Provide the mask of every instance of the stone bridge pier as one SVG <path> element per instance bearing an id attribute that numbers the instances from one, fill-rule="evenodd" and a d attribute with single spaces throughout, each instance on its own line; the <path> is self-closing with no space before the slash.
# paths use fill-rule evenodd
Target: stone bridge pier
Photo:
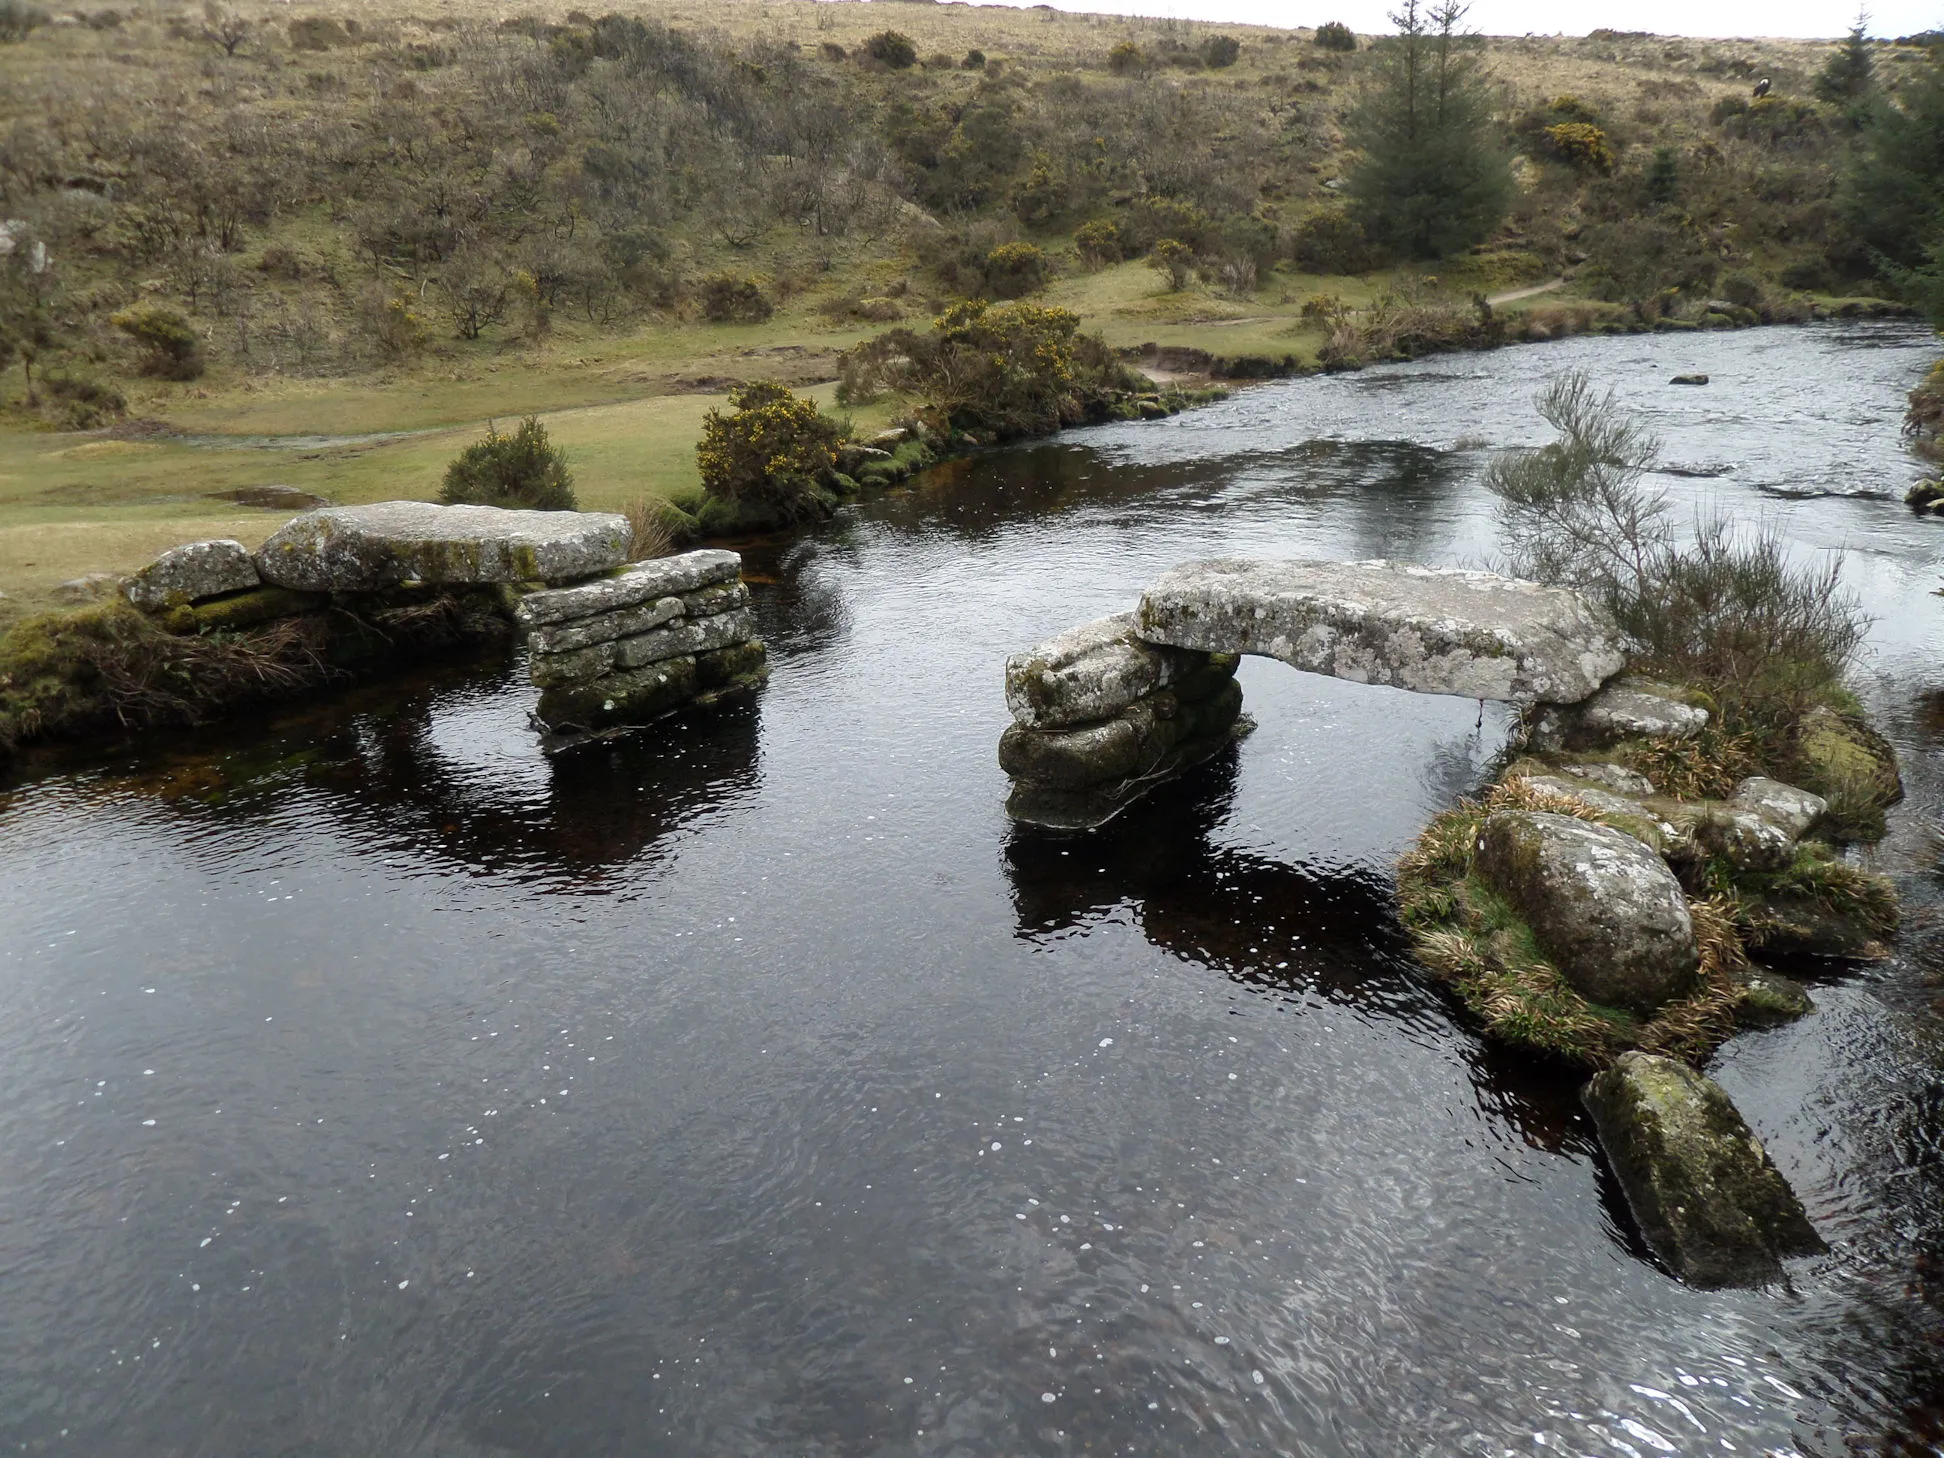
<path id="1" fill-rule="evenodd" d="M 1014 721 L 1000 738 L 1000 764 L 1014 782 L 1007 812 L 1019 822 L 1071 830 L 1099 825 L 1157 784 L 1212 756 L 1235 737 L 1243 696 L 1233 677 L 1241 654 L 1273 657 L 1304 671 L 1420 692 L 1531 705 L 1577 705 L 1593 697 L 1625 664 L 1621 637 L 1588 602 L 1569 591 L 1487 573 L 1390 562 L 1222 560 L 1189 563 L 1167 572 L 1144 593 L 1136 610 L 1081 625 L 1007 661 L 1006 696 Z"/>

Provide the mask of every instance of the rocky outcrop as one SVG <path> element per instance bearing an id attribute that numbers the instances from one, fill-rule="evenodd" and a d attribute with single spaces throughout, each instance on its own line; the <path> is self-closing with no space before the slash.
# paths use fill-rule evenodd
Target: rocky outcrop
<path id="1" fill-rule="evenodd" d="M 625 517 L 613 514 L 514 510 L 483 506 L 396 501 L 364 506 L 325 508 L 295 518 L 273 533 L 254 556 L 257 569 L 265 583 L 303 591 L 368 592 L 406 581 L 439 585 L 570 581 L 613 570 L 625 561 L 631 534 Z"/>
<path id="2" fill-rule="evenodd" d="M 572 736 L 642 722 L 697 699 L 712 700 L 759 684 L 767 675 L 766 656 L 740 575 L 740 557 L 729 551 L 703 550 L 634 564 L 623 571 L 575 586 L 532 593 L 522 600 L 515 615 L 527 632 L 530 678 L 543 690 L 536 715 L 551 731 Z"/>
<path id="3" fill-rule="evenodd" d="M 1234 657 L 1150 645 L 1137 638 L 1132 614 L 1121 614 L 1071 630 L 1007 661 L 1006 695 L 1015 720 L 1000 737 L 999 764 L 1015 782 L 1007 812 L 1017 821 L 1053 828 L 1078 829 L 1100 825 L 1152 785 L 1212 756 L 1232 739 L 1243 702 Z"/>
<path id="4" fill-rule="evenodd" d="M 1355 681 L 1479 699 L 1570 704 L 1584 700 L 1621 668 L 1625 657 L 1617 634 L 1582 598 L 1569 591 L 1484 573 L 1379 561 L 1362 562 L 1217 560 L 1184 565 L 1164 574 L 1142 598 L 1138 632 L 1146 641 L 1208 651 L 1263 654 L 1299 668 Z"/>
<path id="5" fill-rule="evenodd" d="M 1781 1277 L 1783 1259 L 1825 1249 L 1796 1197 L 1726 1094 L 1716 1084 L 1678 1061 L 1631 1051 L 1589 1082 L 1582 1097 L 1639 1228 L 1656 1255 L 1683 1281 L 1706 1288 L 1755 1285 Z"/>
<path id="6" fill-rule="evenodd" d="M 229 539 L 217 539 L 186 544 L 170 549 L 122 584 L 125 596 L 136 606 L 152 612 L 258 587 L 261 580 L 249 552 L 240 542 Z"/>
<path id="7" fill-rule="evenodd" d="M 1682 886 L 1659 856 L 1637 839 L 1619 830 L 1567 816 L 1540 812 L 1502 811 L 1487 819 L 1475 862 L 1479 874 L 1526 922 L 1543 951 L 1577 993 L 1589 1001 L 1647 1016 L 1692 989 L 1700 959 Z"/>

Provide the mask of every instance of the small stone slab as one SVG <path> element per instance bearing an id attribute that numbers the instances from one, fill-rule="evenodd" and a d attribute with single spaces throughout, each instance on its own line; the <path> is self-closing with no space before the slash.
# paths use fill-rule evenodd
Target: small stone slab
<path id="1" fill-rule="evenodd" d="M 1052 729 L 1104 721 L 1203 664 L 1205 657 L 1147 643 L 1137 633 L 1134 613 L 1120 613 L 1075 627 L 1007 660 L 1005 680 L 1006 700 L 1017 724 L 1027 729 Z"/>
<path id="2" fill-rule="evenodd" d="M 614 611 L 533 628 L 528 643 L 535 654 L 556 655 L 570 653 L 619 638 L 646 632 L 684 616 L 684 602 L 681 597 L 667 596 Z"/>
<path id="3" fill-rule="evenodd" d="M 1580 711 L 1581 727 L 1595 737 L 1608 741 L 1636 738 L 1655 739 L 1675 739 L 1689 737 L 1704 728 L 1710 717 L 1707 710 L 1687 703 L 1647 685 L 1625 681 L 1607 686 L 1585 704 Z"/>
<path id="4" fill-rule="evenodd" d="M 190 604 L 204 599 L 259 587 L 261 579 L 248 550 L 234 539 L 215 539 L 185 544 L 169 549 L 123 584 L 127 599 L 138 607 L 152 612 Z"/>
<path id="5" fill-rule="evenodd" d="M 571 580 L 611 570 L 625 561 L 631 533 L 626 518 L 617 514 L 516 510 L 485 506 L 395 501 L 363 506 L 326 508 L 294 518 L 271 536 L 255 556 L 258 571 L 267 583 L 307 591 L 364 592 L 407 581 L 449 584 Z"/>
<path id="6" fill-rule="evenodd" d="M 533 654 L 528 668 L 532 682 L 543 688 L 560 684 L 589 681 L 614 672 L 644 667 L 659 661 L 727 647 L 756 638 L 757 627 L 753 613 L 746 609 L 691 620 L 679 619 L 668 626 L 633 636 L 601 642 L 580 650 L 559 654 Z"/>
<path id="7" fill-rule="evenodd" d="M 1728 801 L 1730 805 L 1754 811 L 1784 831 L 1792 840 L 1801 839 L 1827 811 L 1827 800 L 1813 793 L 1763 776 L 1752 776 L 1739 783 Z"/>
<path id="8" fill-rule="evenodd" d="M 721 583 L 694 592 L 647 601 L 629 607 L 531 629 L 529 640 L 534 652 L 563 653 L 613 639 L 636 635 L 683 617 L 692 619 L 725 613 L 748 605 L 748 589 L 738 581 Z"/>
<path id="9" fill-rule="evenodd" d="M 702 589 L 718 582 L 733 582 L 740 576 L 740 554 L 722 549 L 703 549 L 682 554 L 630 564 L 625 570 L 593 582 L 533 593 L 523 599 L 516 613 L 520 623 L 528 628 L 580 619 Z"/>
<path id="10" fill-rule="evenodd" d="M 1383 561 L 1255 561 L 1230 559 L 1185 564 L 1163 575 L 1143 597 L 1138 614 L 1139 637 L 1149 642 L 1214 652 L 1254 653 L 1277 658 L 1301 669 L 1355 681 L 1478 699 L 1566 704 L 1582 702 L 1623 667 L 1624 655 L 1619 635 L 1590 604 L 1573 592 L 1491 574 Z"/>
<path id="11" fill-rule="evenodd" d="M 1678 1061 L 1635 1051 L 1622 1054 L 1614 1067 L 1592 1078 L 1581 1095 L 1642 1235 L 1658 1257 L 1684 1282 L 1704 1288 L 1759 1285 L 1782 1277 L 1782 1258 L 1821 1252 L 1825 1247 L 1795 1195 L 1726 1093 L 1715 1083 Z"/>
<path id="12" fill-rule="evenodd" d="M 1617 764 L 1592 762 L 1566 764 L 1560 767 L 1563 774 L 1595 783 L 1627 795 L 1644 796 L 1656 794 L 1656 788 L 1648 777 L 1636 771 Z"/>
<path id="13" fill-rule="evenodd" d="M 1517 910 L 1568 983 L 1589 1001 L 1650 1016 L 1669 1000 L 1691 992 L 1700 957 L 1683 889 L 1659 855 L 1637 839 L 1610 827 L 1548 812 L 1501 811 L 1486 821 L 1475 864 L 1482 877 Z"/>

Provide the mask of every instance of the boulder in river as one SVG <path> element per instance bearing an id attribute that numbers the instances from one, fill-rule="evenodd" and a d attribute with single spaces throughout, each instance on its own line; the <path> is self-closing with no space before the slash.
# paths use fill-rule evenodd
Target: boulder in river
<path id="1" fill-rule="evenodd" d="M 1657 1256 L 1684 1282 L 1706 1288 L 1757 1285 L 1780 1277 L 1782 1258 L 1815 1253 L 1825 1248 L 1795 1195 L 1721 1087 L 1678 1061 L 1635 1051 L 1626 1053 L 1587 1084 L 1582 1096 L 1641 1233 Z"/>
<path id="2" fill-rule="evenodd" d="M 1692 990 L 1700 959 L 1683 889 L 1660 856 L 1636 838 L 1607 826 L 1553 813 L 1509 810 L 1493 814 L 1485 824 L 1476 859 L 1477 870 L 1525 921 L 1541 948 L 1576 992 L 1592 1002 L 1651 1016 L 1663 1004 Z"/>
<path id="3" fill-rule="evenodd" d="M 1587 699 L 1624 665 L 1623 645 L 1614 629 L 1589 603 L 1571 591 L 1487 573 L 1382 561 L 1263 561 L 1229 559 L 1189 563 L 1165 573 L 1143 596 L 1138 617 L 1138 635 L 1149 642 L 1222 653 L 1251 653 L 1275 657 L 1306 671 L 1422 692 L 1494 700 L 1571 704 Z"/>
<path id="4" fill-rule="evenodd" d="M 249 552 L 240 542 L 230 539 L 215 539 L 184 544 L 168 550 L 124 583 L 123 592 L 134 605 L 152 612 L 190 604 L 205 599 L 258 587 L 261 580 Z"/>
<path id="5" fill-rule="evenodd" d="M 273 533 L 256 554 L 257 571 L 270 584 L 306 591 L 365 592 L 408 581 L 440 585 L 572 580 L 606 572 L 624 563 L 631 538 L 627 518 L 616 514 L 522 510 L 473 505 L 443 505 L 419 501 L 394 501 L 362 506 L 327 508 L 296 517 Z"/>

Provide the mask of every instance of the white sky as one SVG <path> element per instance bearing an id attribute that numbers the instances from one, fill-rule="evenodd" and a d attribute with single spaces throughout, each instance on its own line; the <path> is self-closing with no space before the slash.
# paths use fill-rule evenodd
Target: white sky
<path id="1" fill-rule="evenodd" d="M 1474 0 L 1468 19 L 1470 29 L 1493 35 L 1540 33 L 1583 34 L 1596 28 L 1708 37 L 1763 36 L 1836 37 L 1846 31 L 1856 15 L 1856 0 Z M 1380 33 L 1391 29 L 1385 16 L 1396 0 L 1298 0 L 1293 4 L 1269 0 L 1051 0 L 1065 10 L 1219 20 L 1285 27 L 1311 26 L 1328 19 L 1340 19 L 1360 33 Z M 1868 5 L 1870 35 L 1890 37 L 1944 27 L 1944 0 L 1878 0 Z M 1024 5 L 1032 0 L 999 0 Z"/>

